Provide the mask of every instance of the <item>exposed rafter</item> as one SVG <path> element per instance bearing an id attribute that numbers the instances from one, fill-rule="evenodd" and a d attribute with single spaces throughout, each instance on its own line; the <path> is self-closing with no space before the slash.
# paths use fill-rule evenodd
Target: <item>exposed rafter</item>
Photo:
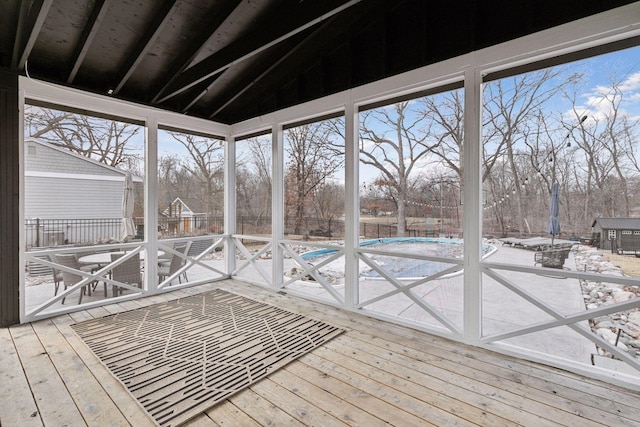
<path id="1" fill-rule="evenodd" d="M 133 50 L 133 54 L 129 56 L 125 65 L 115 81 L 117 82 L 113 91 L 114 94 L 118 94 L 144 56 L 162 31 L 169 20 L 171 11 L 176 7 L 176 0 L 165 0 L 155 15 L 154 19 L 148 27 L 143 37 Z"/>
<path id="2" fill-rule="evenodd" d="M 336 18 L 334 17 L 308 35 L 304 40 L 297 44 L 295 48 L 291 50 L 279 58 L 276 62 L 271 64 L 265 69 L 258 71 L 256 75 L 251 75 L 239 84 L 237 84 L 238 88 L 215 98 L 209 105 L 218 107 L 211 113 L 210 118 L 219 114 L 231 103 L 248 92 L 259 86 L 260 82 L 292 57 L 296 55 L 302 50 L 313 51 L 313 41 L 318 39 L 323 33 L 326 28 L 330 26 Z M 200 96 L 205 95 L 202 92 Z"/>
<path id="3" fill-rule="evenodd" d="M 241 2 L 241 0 L 234 0 L 227 3 L 201 27 L 196 38 L 191 43 L 182 53 L 165 75 L 166 77 L 154 92 L 155 96 L 151 99 L 151 103 L 159 103 L 158 99 L 163 94 L 166 89 L 191 63 L 196 56 L 202 49 L 205 44 L 220 26 Z"/>
<path id="4" fill-rule="evenodd" d="M 108 3 L 112 0 L 96 0 L 87 24 L 84 29 L 82 35 L 71 60 L 71 66 L 67 78 L 67 83 L 72 83 L 74 80 L 79 69 L 82 64 L 94 38 L 106 14 L 108 7 Z"/>
<path id="5" fill-rule="evenodd" d="M 187 70 L 178 77 L 169 87 L 162 98 L 156 100 L 161 103 L 183 92 L 206 79 L 222 72 L 237 63 L 252 57 L 324 21 L 363 0 L 350 0 L 350 1 L 311 20 L 283 34 L 274 36 L 265 42 L 265 38 L 248 38 L 227 47 L 224 51 L 210 56 Z"/>
<path id="6" fill-rule="evenodd" d="M 14 44 L 12 60 L 12 68 L 20 70 L 24 69 L 27 60 L 35 43 L 53 0 L 36 0 L 32 1 L 23 1 L 20 7 L 20 11 Z"/>

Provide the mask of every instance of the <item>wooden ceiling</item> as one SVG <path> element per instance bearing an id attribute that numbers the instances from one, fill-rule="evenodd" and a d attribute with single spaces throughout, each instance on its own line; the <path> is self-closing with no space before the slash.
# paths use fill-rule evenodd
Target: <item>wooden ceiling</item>
<path id="1" fill-rule="evenodd" d="M 0 4 L 0 66 L 30 77 L 228 124 L 234 123 L 466 53 L 627 4 L 634 0 L 250 0 L 2 0 Z"/>

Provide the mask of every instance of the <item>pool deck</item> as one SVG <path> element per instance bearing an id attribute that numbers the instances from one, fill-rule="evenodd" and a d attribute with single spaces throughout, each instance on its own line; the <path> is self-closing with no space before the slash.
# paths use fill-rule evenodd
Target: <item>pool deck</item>
<path id="1" fill-rule="evenodd" d="M 507 332 L 528 325 L 551 320 L 551 316 L 505 287 L 493 278 L 483 274 L 482 281 L 482 323 L 483 336 Z M 542 269 L 540 274 L 505 271 L 497 273 L 505 279 L 521 288 L 558 312 L 566 315 L 584 311 L 585 307 L 579 280 L 554 276 L 552 272 Z M 568 327 L 563 326 L 506 340 L 502 342 L 544 353 L 551 353 L 556 356 L 584 363 L 590 363 L 591 354 L 596 352 L 595 344 Z M 463 324 L 463 274 L 458 274 L 450 277 L 436 280 L 411 288 L 412 292 L 460 330 Z M 428 327 L 443 328 L 442 323 L 403 293 L 398 293 L 390 297 L 365 306 L 363 312 L 370 310 L 403 320 L 423 324 Z M 493 263 L 505 263 L 533 267 L 535 251 L 509 246 L 497 246 L 495 251 L 486 260 Z M 383 294 L 397 290 L 394 286 L 381 279 L 360 278 L 360 301 L 364 302 Z M 330 301 L 332 297 L 316 282 L 299 282 L 289 287 L 301 293 Z M 565 270 L 576 270 L 574 257 L 571 253 L 564 266 Z M 402 280 L 403 285 L 409 285 L 412 281 Z M 337 290 L 344 292 L 343 287 L 337 286 Z"/>

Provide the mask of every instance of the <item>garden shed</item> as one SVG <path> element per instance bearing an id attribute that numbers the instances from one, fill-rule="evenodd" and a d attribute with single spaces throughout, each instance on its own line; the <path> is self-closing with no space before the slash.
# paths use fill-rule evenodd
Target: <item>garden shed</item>
<path id="1" fill-rule="evenodd" d="M 640 250 L 640 218 L 595 218 L 592 225 L 594 240 L 597 240 L 597 247 L 601 249 L 620 251 L 633 251 Z"/>

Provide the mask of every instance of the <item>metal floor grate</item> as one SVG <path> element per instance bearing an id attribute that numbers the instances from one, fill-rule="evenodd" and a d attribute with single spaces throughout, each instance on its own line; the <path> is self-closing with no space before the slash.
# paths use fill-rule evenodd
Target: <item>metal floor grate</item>
<path id="1" fill-rule="evenodd" d="M 114 315 L 82 322 L 72 326 L 76 332 L 107 367 L 126 387 L 159 426 L 174 426 L 187 420 L 341 333 L 343 329 L 271 306 L 220 290 L 209 292 Z"/>

